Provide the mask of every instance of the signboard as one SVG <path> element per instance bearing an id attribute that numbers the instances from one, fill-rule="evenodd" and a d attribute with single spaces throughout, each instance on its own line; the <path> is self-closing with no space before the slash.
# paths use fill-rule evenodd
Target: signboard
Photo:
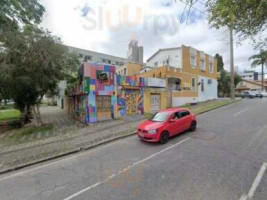
<path id="1" fill-rule="evenodd" d="M 108 72 L 98 71 L 97 72 L 97 79 L 98 79 L 100 83 L 104 83 L 109 82 L 109 77 Z"/>
<path id="2" fill-rule="evenodd" d="M 155 78 L 150 77 L 146 79 L 148 80 L 147 81 L 146 86 L 151 87 L 159 87 L 164 88 L 166 87 L 166 83 L 165 79 Z"/>

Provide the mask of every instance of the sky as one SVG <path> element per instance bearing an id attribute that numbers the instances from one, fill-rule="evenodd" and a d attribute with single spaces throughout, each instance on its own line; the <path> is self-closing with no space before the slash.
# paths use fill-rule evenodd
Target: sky
<path id="1" fill-rule="evenodd" d="M 128 44 L 131 39 L 135 39 L 139 41 L 139 45 L 144 46 L 144 61 L 161 48 L 177 47 L 182 45 L 191 46 L 213 56 L 218 53 L 224 57 L 225 69 L 229 70 L 229 32 L 226 28 L 219 30 L 210 27 L 207 20 L 207 14 L 204 4 L 205 0 L 198 0 L 191 9 L 184 3 L 178 0 L 175 4 L 174 0 L 74 0 L 39 0 L 45 6 L 46 12 L 43 18 L 42 26 L 52 32 L 53 34 L 61 37 L 64 44 L 80 48 L 99 52 L 126 58 Z M 245 40 L 241 45 L 235 45 L 234 60 L 239 71 L 247 70 L 251 69 L 248 59 L 251 55 L 258 53 L 254 49 L 249 40 Z"/>

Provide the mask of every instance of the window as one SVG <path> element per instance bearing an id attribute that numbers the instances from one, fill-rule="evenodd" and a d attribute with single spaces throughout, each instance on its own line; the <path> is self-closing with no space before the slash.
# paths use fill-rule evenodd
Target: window
<path id="1" fill-rule="evenodd" d="M 213 64 L 211 63 L 209 63 L 209 69 L 210 73 L 213 73 Z"/>
<path id="2" fill-rule="evenodd" d="M 201 59 L 200 62 L 200 68 L 201 70 L 205 70 L 205 63 L 204 59 Z"/>
<path id="3" fill-rule="evenodd" d="M 191 91 L 195 91 L 196 89 L 196 79 L 194 78 L 192 78 L 191 83 Z"/>
<path id="4" fill-rule="evenodd" d="M 181 111 L 180 114 L 180 118 L 186 117 L 187 116 L 191 114 L 187 111 Z"/>
<path id="5" fill-rule="evenodd" d="M 163 122 L 167 120 L 169 118 L 170 114 L 169 112 L 159 112 L 157 113 L 149 119 L 152 121 L 159 122 Z"/>
<path id="6" fill-rule="evenodd" d="M 158 66 L 158 62 L 155 62 L 154 65 L 154 67 L 157 67 Z"/>
<path id="7" fill-rule="evenodd" d="M 204 80 L 202 78 L 201 83 L 201 91 L 204 92 Z"/>
<path id="8" fill-rule="evenodd" d="M 181 113 L 177 112 L 173 114 L 172 117 L 173 120 L 178 120 L 180 118 L 180 114 Z"/>
<path id="9" fill-rule="evenodd" d="M 124 75 L 126 75 L 127 71 L 126 67 L 125 69 L 124 67 Z"/>
<path id="10" fill-rule="evenodd" d="M 191 54 L 190 58 L 190 62 L 191 66 L 195 68 L 196 66 L 196 56 L 192 54 Z"/>

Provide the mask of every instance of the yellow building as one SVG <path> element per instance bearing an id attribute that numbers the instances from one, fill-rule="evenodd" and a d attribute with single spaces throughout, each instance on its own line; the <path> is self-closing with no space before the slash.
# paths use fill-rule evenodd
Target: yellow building
<path id="1" fill-rule="evenodd" d="M 166 101 L 167 107 L 173 107 L 182 105 L 186 103 L 190 103 L 195 102 L 204 101 L 217 98 L 217 78 L 219 77 L 219 73 L 217 71 L 217 61 L 214 57 L 204 53 L 204 52 L 194 49 L 194 48 L 182 45 L 181 47 L 164 49 L 160 49 L 147 60 L 147 66 L 152 67 L 152 69 L 141 74 L 138 76 L 149 77 L 162 78 L 166 80 Z"/>
<path id="2" fill-rule="evenodd" d="M 143 66 L 143 64 L 129 61 L 127 62 L 123 65 L 117 68 L 116 69 L 116 73 L 122 75 L 129 76 L 138 75 L 140 72 Z"/>

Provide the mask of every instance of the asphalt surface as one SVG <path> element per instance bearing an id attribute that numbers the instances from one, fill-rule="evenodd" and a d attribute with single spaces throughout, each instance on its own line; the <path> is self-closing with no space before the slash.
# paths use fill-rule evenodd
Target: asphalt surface
<path id="1" fill-rule="evenodd" d="M 135 136 L 119 140 L 92 150 L 86 151 L 70 156 L 37 165 L 0 176 L 0 200 L 7 200 L 124 200 L 128 199 L 153 200 L 246 200 L 250 199 L 257 200 L 267 200 L 267 172 L 266 168 L 267 156 L 267 98 L 265 99 L 247 99 L 198 116 L 198 131 L 184 133 L 172 139 L 166 145 L 152 144 L 142 142 Z"/>

